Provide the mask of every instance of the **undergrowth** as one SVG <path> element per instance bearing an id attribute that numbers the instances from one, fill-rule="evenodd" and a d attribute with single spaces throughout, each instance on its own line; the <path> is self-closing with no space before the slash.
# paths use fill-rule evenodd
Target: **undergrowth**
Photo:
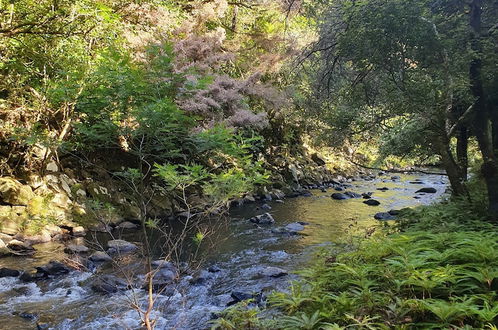
<path id="1" fill-rule="evenodd" d="M 317 257 L 301 274 L 301 280 L 293 283 L 288 293 L 278 292 L 269 297 L 266 311 L 249 313 L 238 307 L 238 311 L 231 310 L 213 323 L 215 329 L 268 329 L 268 315 L 276 315 L 271 318 L 271 328 L 284 329 L 491 329 L 498 329 L 498 229 L 484 221 L 484 196 L 473 189 L 473 202 L 462 200 L 453 200 L 430 206 L 421 207 L 405 213 L 403 219 L 389 229 L 389 233 L 362 240 L 352 252 L 337 253 L 326 249 L 317 252 Z"/>

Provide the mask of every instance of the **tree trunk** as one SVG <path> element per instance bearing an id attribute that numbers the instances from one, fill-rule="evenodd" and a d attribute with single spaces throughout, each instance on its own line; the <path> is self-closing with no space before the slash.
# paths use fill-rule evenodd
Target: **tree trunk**
<path id="1" fill-rule="evenodd" d="M 475 99 L 475 116 L 474 123 L 475 131 L 478 142 L 483 158 L 483 163 L 481 171 L 487 186 L 488 204 L 488 213 L 490 221 L 494 222 L 498 222 L 498 166 L 493 145 L 493 135 L 490 114 L 486 106 L 485 97 L 481 75 L 482 65 L 482 48 L 480 40 L 481 36 L 481 30 L 482 0 L 472 0 L 470 4 L 471 47 L 476 57 L 471 61 L 469 73 L 472 93 Z"/>
<path id="2" fill-rule="evenodd" d="M 452 190 L 452 196 L 463 196 L 469 198 L 469 194 L 462 175 L 462 171 L 457 163 L 454 158 L 449 145 L 449 140 L 444 138 L 439 137 L 435 140 L 437 141 L 435 144 L 437 151 L 441 157 L 443 165 L 448 176 Z"/>
<path id="3" fill-rule="evenodd" d="M 461 172 L 461 176 L 464 181 L 467 181 L 468 175 L 468 128 L 463 126 L 458 129 L 457 142 L 456 150 L 458 163 Z"/>

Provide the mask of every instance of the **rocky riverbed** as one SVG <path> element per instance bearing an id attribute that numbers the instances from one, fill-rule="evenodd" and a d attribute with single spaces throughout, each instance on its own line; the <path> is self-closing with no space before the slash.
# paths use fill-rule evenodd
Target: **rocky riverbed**
<path id="1" fill-rule="evenodd" d="M 216 244 L 201 243 L 204 262 L 198 266 L 180 260 L 174 263 L 158 260 L 153 264 L 157 272 L 154 282 L 154 288 L 158 295 L 155 314 L 158 329 L 203 329 L 209 327 L 209 320 L 226 307 L 239 301 L 252 298 L 256 303 L 264 304 L 266 296 L 273 290 L 285 290 L 290 280 L 299 278 L 292 272 L 303 266 L 316 246 L 332 245 L 356 235 L 368 236 L 385 220 L 395 220 L 400 209 L 436 201 L 445 193 L 447 182 L 445 177 L 437 175 L 394 175 L 382 173 L 374 176 L 367 175 L 349 179 L 341 178 L 322 184 L 307 186 L 279 198 L 269 196 L 265 199 L 233 208 L 229 221 L 221 220 L 212 227 L 212 239 Z M 138 328 L 140 324 L 139 314 L 131 306 L 135 303 L 142 307 L 146 297 L 144 286 L 146 276 L 143 261 L 139 255 L 141 240 L 133 222 L 112 230 L 112 235 L 88 233 L 85 237 L 75 237 L 63 242 L 52 242 L 27 246 L 4 237 L 8 245 L 0 248 L 15 250 L 17 255 L 0 258 L 0 329 L 111 329 Z M 158 259 L 161 254 L 159 250 L 154 252 Z"/>

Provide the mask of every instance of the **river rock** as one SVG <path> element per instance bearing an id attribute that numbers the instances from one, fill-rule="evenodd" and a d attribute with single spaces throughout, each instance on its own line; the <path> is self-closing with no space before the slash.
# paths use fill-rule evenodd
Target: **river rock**
<path id="1" fill-rule="evenodd" d="M 400 176 L 398 175 L 393 175 L 395 176 L 391 176 L 391 180 L 396 181 L 394 180 L 399 180 L 400 178 Z"/>
<path id="2" fill-rule="evenodd" d="M 416 181 L 411 181 L 408 183 L 413 184 L 424 184 L 424 182 L 422 181 L 414 180 Z"/>
<path id="3" fill-rule="evenodd" d="M 91 287 L 93 291 L 106 294 L 113 293 L 120 291 L 125 290 L 129 288 L 129 284 L 124 280 L 113 275 L 104 275 L 99 277 L 92 283 Z"/>
<path id="4" fill-rule="evenodd" d="M 298 222 L 294 222 L 296 223 L 291 223 L 285 226 L 284 229 L 290 232 L 299 232 L 304 230 L 305 229 L 304 225 Z"/>
<path id="5" fill-rule="evenodd" d="M 18 278 L 22 281 L 25 282 L 31 282 L 39 280 L 46 278 L 44 275 L 44 274 L 36 272 L 25 272 Z"/>
<path id="6" fill-rule="evenodd" d="M 111 240 L 107 242 L 108 250 L 108 252 L 117 253 L 126 253 L 134 251 L 138 249 L 138 246 L 132 243 L 126 241 L 124 240 L 118 239 L 116 240 Z"/>
<path id="7" fill-rule="evenodd" d="M 313 195 L 310 191 L 306 190 L 305 190 L 301 192 L 301 195 L 304 197 L 309 197 L 313 196 Z"/>
<path id="8" fill-rule="evenodd" d="M 82 237 L 86 235 L 86 233 L 85 229 L 81 226 L 75 226 L 77 227 L 73 227 L 71 231 L 73 236 L 78 237 Z"/>
<path id="9" fill-rule="evenodd" d="M 12 239 L 7 245 L 8 248 L 13 251 L 17 254 L 24 255 L 30 255 L 35 253 L 35 249 L 33 248 L 29 245 L 23 242 L 16 239 Z"/>
<path id="10" fill-rule="evenodd" d="M 63 234 L 63 230 L 59 227 L 53 224 L 49 224 L 45 226 L 44 229 L 53 237 L 57 235 L 61 235 Z"/>
<path id="11" fill-rule="evenodd" d="M 261 205 L 261 209 L 268 211 L 272 209 L 270 205 L 266 204 L 262 204 L 264 205 Z"/>
<path id="12" fill-rule="evenodd" d="M 155 260 L 151 262 L 151 266 L 155 269 L 166 270 L 168 270 L 174 273 L 178 273 L 178 270 L 176 266 L 171 262 L 161 259 L 157 260 Z"/>
<path id="13" fill-rule="evenodd" d="M 380 205 L 380 202 L 376 200 L 372 199 L 368 199 L 368 200 L 363 201 L 363 203 L 368 205 L 371 206 L 376 206 Z"/>
<path id="14" fill-rule="evenodd" d="M 374 218 L 378 220 L 394 220 L 395 218 L 395 217 L 387 212 L 379 212 L 374 215 Z"/>
<path id="15" fill-rule="evenodd" d="M 65 265 L 64 264 L 57 261 L 50 261 L 49 263 L 43 266 L 36 267 L 37 273 L 47 277 L 57 276 L 69 273 L 70 269 Z"/>
<path id="16" fill-rule="evenodd" d="M 438 190 L 432 187 L 425 187 L 423 188 L 422 188 L 416 191 L 416 193 L 436 193 L 437 191 Z"/>
<path id="17" fill-rule="evenodd" d="M 138 227 L 139 226 L 129 221 L 123 221 L 125 222 L 121 222 L 118 226 L 118 228 L 125 229 L 137 229 Z"/>
<path id="18" fill-rule="evenodd" d="M 339 191 L 344 191 L 345 190 L 344 187 L 340 186 L 336 186 L 335 185 L 334 190 Z"/>
<path id="19" fill-rule="evenodd" d="M 0 278 L 7 277 L 18 277 L 20 274 L 21 273 L 17 270 L 3 267 L 1 268 L 0 269 Z"/>
<path id="20" fill-rule="evenodd" d="M 285 199 L 285 193 L 278 189 L 274 189 L 271 194 L 271 196 L 273 199 L 282 200 L 284 197 Z"/>
<path id="21" fill-rule="evenodd" d="M 275 221 L 271 214 L 267 213 L 263 213 L 265 214 L 259 215 L 249 219 L 252 222 L 258 224 L 273 224 Z"/>
<path id="22" fill-rule="evenodd" d="M 219 267 L 215 265 L 213 265 L 209 267 L 208 270 L 209 272 L 213 273 L 217 273 L 222 271 L 223 270 Z"/>
<path id="23" fill-rule="evenodd" d="M 386 187 L 380 187 L 382 188 L 377 188 L 377 190 L 382 191 L 386 191 L 390 189 Z"/>
<path id="24" fill-rule="evenodd" d="M 39 318 L 39 315 L 36 313 L 24 312 L 18 313 L 20 312 L 14 312 L 13 314 L 18 316 L 24 319 L 29 321 L 33 321 Z"/>
<path id="25" fill-rule="evenodd" d="M 288 273 L 286 270 L 276 267 L 266 267 L 258 274 L 265 277 L 271 277 L 276 278 L 288 275 Z"/>
<path id="26" fill-rule="evenodd" d="M 164 290 L 164 288 L 168 285 L 172 284 L 178 277 L 178 273 L 169 269 L 163 268 L 165 269 L 160 269 L 156 272 L 155 273 L 153 279 L 152 277 L 152 282 L 153 290 L 156 292 Z M 147 287 L 148 284 L 147 279 L 145 283 L 144 282 L 144 287 Z"/>
<path id="27" fill-rule="evenodd" d="M 285 197 L 290 198 L 296 198 L 300 196 L 301 196 L 301 192 L 297 191 L 292 191 L 288 193 L 285 196 Z"/>
<path id="28" fill-rule="evenodd" d="M 368 193 L 363 193 L 361 194 L 364 199 L 369 199 L 373 197 L 371 197 L 373 193 L 374 192 L 366 192 Z"/>
<path id="29" fill-rule="evenodd" d="M 363 195 L 353 192 L 348 191 L 344 193 L 346 195 L 350 197 L 351 198 L 361 198 L 362 196 Z"/>
<path id="30" fill-rule="evenodd" d="M 24 240 L 26 244 L 30 245 L 50 242 L 52 239 L 50 232 L 44 229 L 43 229 L 36 235 L 29 236 L 21 235 L 17 235 L 15 236 Z"/>
<path id="31" fill-rule="evenodd" d="M 65 247 L 64 251 L 67 253 L 77 254 L 86 253 L 89 251 L 89 248 L 84 245 L 80 244 L 70 244 Z"/>
<path id="32" fill-rule="evenodd" d="M 106 232 L 108 233 L 112 231 L 112 227 L 110 225 L 102 223 L 99 223 L 89 228 L 91 231 L 100 232 Z"/>
<path id="33" fill-rule="evenodd" d="M 209 272 L 205 270 L 201 270 L 200 272 L 196 274 L 196 276 L 191 279 L 190 282 L 191 284 L 196 285 L 202 285 L 204 284 L 214 276 L 213 273 Z"/>
<path id="34" fill-rule="evenodd" d="M 334 199 L 337 200 L 344 200 L 349 199 L 352 198 L 347 195 L 343 193 L 334 193 L 330 196 Z"/>
<path id="35" fill-rule="evenodd" d="M 102 251 L 95 251 L 88 259 L 94 262 L 107 262 L 112 260 L 112 258 L 106 253 Z"/>

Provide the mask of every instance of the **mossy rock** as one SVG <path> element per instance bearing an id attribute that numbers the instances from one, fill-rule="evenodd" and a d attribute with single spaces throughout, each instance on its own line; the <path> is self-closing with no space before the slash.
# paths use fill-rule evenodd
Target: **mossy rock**
<path id="1" fill-rule="evenodd" d="M 32 190 L 31 186 L 21 184 L 20 182 L 12 178 L 8 177 L 2 177 L 0 180 L 0 200 L 4 203 L 12 205 L 21 205 L 26 206 L 29 202 L 35 195 Z"/>

